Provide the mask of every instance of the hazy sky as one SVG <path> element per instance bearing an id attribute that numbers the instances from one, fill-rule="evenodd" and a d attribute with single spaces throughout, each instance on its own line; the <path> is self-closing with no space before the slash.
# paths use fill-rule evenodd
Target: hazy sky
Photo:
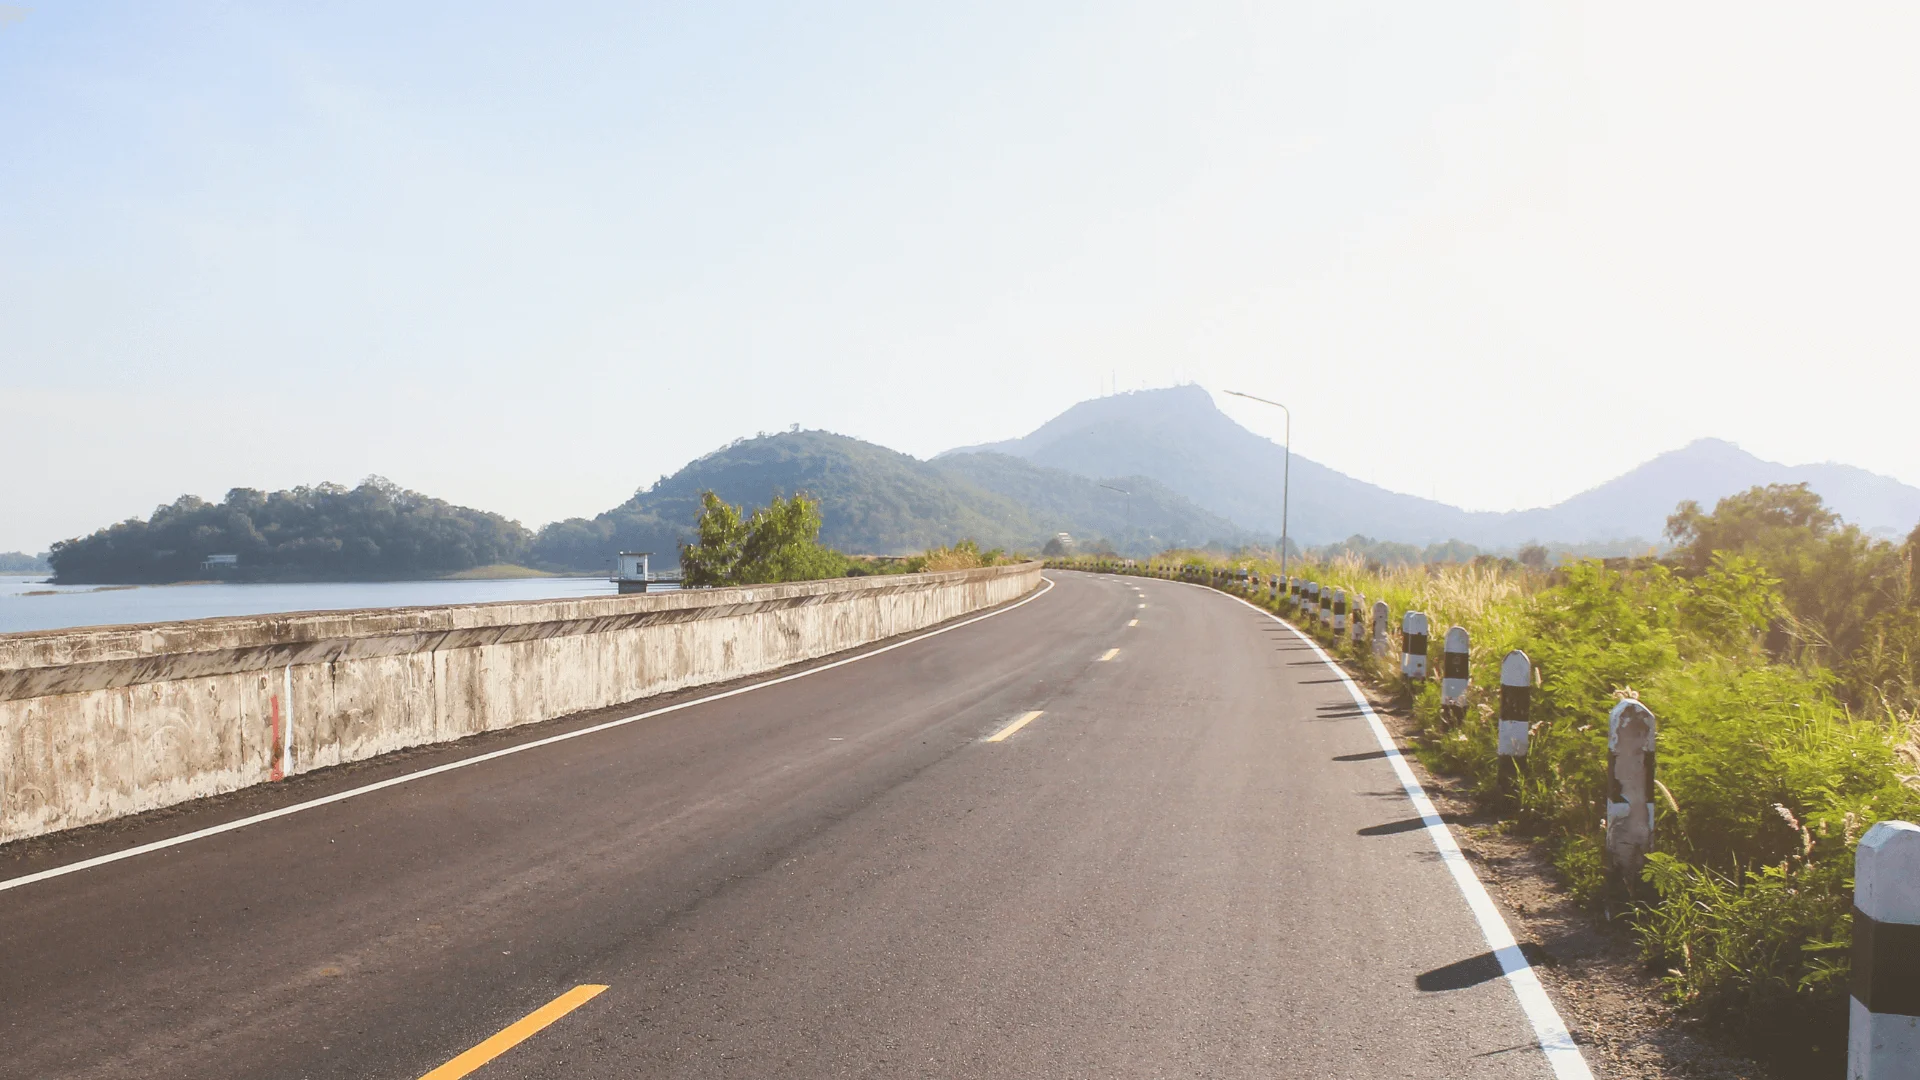
<path id="1" fill-rule="evenodd" d="M 1916 297 L 1920 297 L 1920 5 L 1903 4 L 1199 4 L 483 4 L 44 3 L 0 8 L 0 543 L 31 551 L 177 496 L 383 474 L 406 486 L 538 523 L 598 511 L 731 437 L 800 423 L 916 453 L 1019 434 L 1102 389 L 1194 381 L 1288 400 L 1298 452 L 1387 487 L 1494 510 L 1551 503 L 1700 435 L 1723 436 L 1776 461 L 1843 460 L 1920 484 Z M 1256 430 L 1278 433 L 1278 416 L 1227 406 Z"/>

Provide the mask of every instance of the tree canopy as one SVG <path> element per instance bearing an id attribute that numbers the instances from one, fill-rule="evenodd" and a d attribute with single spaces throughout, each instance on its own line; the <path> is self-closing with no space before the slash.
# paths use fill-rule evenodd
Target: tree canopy
<path id="1" fill-rule="evenodd" d="M 748 516 L 710 490 L 702 493 L 702 510 L 695 524 L 696 541 L 679 547 L 679 556 L 685 584 L 692 586 L 737 585 L 806 580 L 840 576 L 850 568 L 848 558 L 817 543 L 822 524 L 818 501 L 800 493 L 789 499 L 778 497 Z"/>
<path id="2" fill-rule="evenodd" d="M 327 483 L 268 493 L 239 487 L 214 504 L 190 494 L 156 509 L 149 519 L 132 518 L 86 536 L 55 543 L 49 556 L 57 581 L 87 583 L 154 583 L 218 577 L 235 580 L 372 580 L 435 577 L 487 565 L 522 561 L 532 538 L 527 529 L 499 515 L 454 505 L 405 489 L 376 476 L 353 488 Z M 215 555 L 237 555 L 236 564 L 209 570 L 205 561 Z"/>

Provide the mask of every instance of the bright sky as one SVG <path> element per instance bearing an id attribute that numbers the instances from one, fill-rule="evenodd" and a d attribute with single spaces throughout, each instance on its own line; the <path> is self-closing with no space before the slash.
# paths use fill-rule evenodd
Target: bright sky
<path id="1" fill-rule="evenodd" d="M 1842 460 L 1920 484 L 1916 296 L 1920 296 L 1920 6 L 1902 4 L 1158 4 L 484 4 L 57 3 L 0 8 L 0 550 L 34 550 L 177 496 L 383 474 L 405 485 L 538 523 L 598 511 L 732 437 L 801 423 L 918 454 L 1021 433 L 1101 390 L 1193 381 L 1287 400 L 1298 451 L 1369 481 L 1482 509 L 1554 502 L 1701 435 L 1723 436 L 1776 461 Z M 1223 399 L 1233 416 L 1277 435 L 1278 415 Z"/>

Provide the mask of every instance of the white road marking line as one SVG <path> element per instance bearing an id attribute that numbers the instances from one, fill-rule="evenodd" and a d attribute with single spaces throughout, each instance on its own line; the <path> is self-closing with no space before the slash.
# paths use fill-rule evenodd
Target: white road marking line
<path id="1" fill-rule="evenodd" d="M 1043 576 L 1044 587 L 1007 606 L 885 646 L 801 671 L 597 724 L 440 765 L 161 840 L 0 881 L 0 892 L 226 833 L 414 781 L 577 738 L 792 681 L 874 657 L 1015 610 L 1048 593 L 1055 583 Z"/>
<path id="2" fill-rule="evenodd" d="M 1110 661 L 1115 658 L 1120 650 L 1117 648 L 1112 648 L 1096 659 L 1101 662 Z"/>
<path id="3" fill-rule="evenodd" d="M 1136 627 L 1140 621 L 1136 618 L 1128 622 L 1127 627 Z"/>
<path id="4" fill-rule="evenodd" d="M 1425 829 L 1467 903 L 1490 949 L 1494 953 L 1530 1024 L 1557 1080 L 1595 1080 L 1558 1012 L 1499 911 L 1377 714 L 1349 675 L 1310 637 L 1283 619 L 1243 599 L 1222 593 L 1283 625 L 1310 648 L 1336 674 L 1365 718 L 1409 799 L 1424 822 Z"/>
<path id="5" fill-rule="evenodd" d="M 1029 711 L 984 740 L 988 742 L 999 742 L 1003 741 L 1043 714 L 1042 711 Z"/>
<path id="6" fill-rule="evenodd" d="M 1144 609 L 1147 605 L 1146 603 L 1142 602 L 1136 606 L 1140 609 Z"/>

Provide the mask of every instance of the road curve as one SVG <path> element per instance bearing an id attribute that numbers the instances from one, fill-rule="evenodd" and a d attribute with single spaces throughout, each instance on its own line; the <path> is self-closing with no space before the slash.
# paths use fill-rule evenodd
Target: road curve
<path id="1" fill-rule="evenodd" d="M 1530 1025 L 1368 727 L 1335 674 L 1285 628 L 1232 598 L 1178 583 L 1060 573 L 1052 590 L 1024 606 L 867 660 L 0 894 L 0 1077 L 421 1078 L 467 1052 L 477 1080 L 640 1077 L 1549 1077 Z M 149 821 L 0 850 L 0 880 L 479 752 L 466 744 L 322 774 Z M 554 732 L 544 725 L 483 744 L 485 749 Z"/>

